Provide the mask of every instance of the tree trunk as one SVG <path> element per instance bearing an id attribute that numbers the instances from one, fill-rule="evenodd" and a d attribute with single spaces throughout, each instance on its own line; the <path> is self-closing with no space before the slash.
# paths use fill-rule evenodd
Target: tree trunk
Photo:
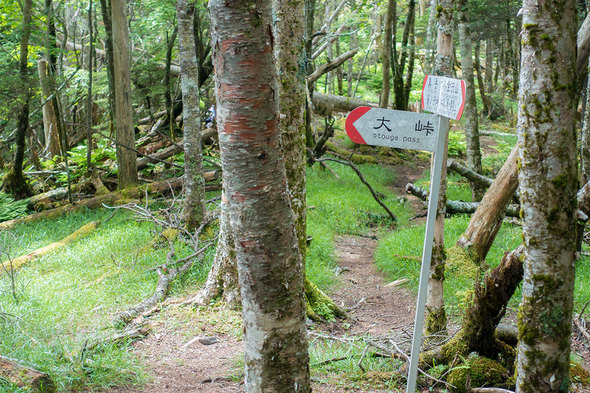
<path id="1" fill-rule="evenodd" d="M 20 45 L 19 73 L 21 90 L 22 94 L 20 98 L 21 102 L 17 120 L 16 141 L 15 157 L 12 166 L 8 171 L 5 176 L 2 183 L 2 190 L 12 195 L 17 199 L 25 198 L 32 195 L 32 191 L 27 183 L 23 173 L 26 134 L 29 127 L 29 107 L 31 95 L 31 90 L 29 85 L 28 68 L 28 47 L 31 30 L 32 8 L 32 0 L 24 0 L 23 7 L 23 12 L 22 33 Z"/>
<path id="2" fill-rule="evenodd" d="M 167 43 L 165 73 L 164 76 L 164 92 L 168 121 L 169 133 L 172 138 L 175 125 L 175 117 L 173 117 L 173 102 L 172 97 L 171 74 L 172 53 L 178 32 L 178 24 L 173 30 L 173 34 L 169 37 L 167 31 L 166 34 Z M 191 38 L 192 44 L 194 47 L 194 36 L 191 31 Z M 180 53 L 180 61 L 183 62 L 183 55 Z M 181 79 L 182 77 L 182 68 L 181 70 Z M 191 26 L 188 28 L 192 28 L 192 24 Z"/>
<path id="3" fill-rule="evenodd" d="M 303 54 L 304 48 L 304 0 L 293 0 L 288 2 L 273 0 L 275 20 L 274 25 L 274 35 L 276 40 L 275 53 L 279 85 L 279 100 L 280 126 L 286 171 L 291 203 L 300 253 L 304 262 L 307 239 L 306 224 L 306 157 L 304 112 L 306 95 L 302 78 L 306 71 L 299 60 Z"/>
<path id="4" fill-rule="evenodd" d="M 108 93 L 108 103 L 109 101 L 108 111 L 110 122 L 110 128 L 109 126 L 110 133 L 112 136 L 114 123 L 115 91 L 114 72 L 114 52 L 111 9 L 111 0 L 100 0 L 102 18 L 105 31 L 105 43 L 107 66 L 106 68 L 107 72 L 107 79 L 109 88 Z"/>
<path id="5" fill-rule="evenodd" d="M 126 2 L 122 0 L 111 0 L 111 6 L 113 37 L 113 46 L 115 98 L 115 126 L 117 142 L 117 156 L 119 188 L 123 189 L 137 184 L 138 178 L 136 163 L 137 156 L 135 151 L 128 149 L 123 146 L 135 147 L 135 137 L 133 123 L 133 114 L 130 76 L 129 39 Z"/>
<path id="6" fill-rule="evenodd" d="M 511 200 L 518 185 L 518 171 L 517 167 L 518 149 L 518 145 L 515 146 L 490 187 L 483 197 L 481 201 L 480 205 L 471 219 L 466 230 L 457 242 L 457 245 L 467 250 L 476 263 L 483 263 L 487 254 L 503 221 L 506 206 Z"/>
<path id="7" fill-rule="evenodd" d="M 393 50 L 393 29 L 394 24 L 397 20 L 396 15 L 396 0 L 388 0 L 385 18 L 383 34 L 382 70 L 383 81 L 382 84 L 382 89 L 380 97 L 380 108 L 387 108 L 389 104 L 389 100 L 391 84 L 390 67 L 392 48 Z"/>
<path id="8" fill-rule="evenodd" d="M 178 37 L 181 73 L 181 83 L 183 106 L 183 143 L 185 155 L 185 163 L 184 186 L 185 191 L 184 208 L 184 219 L 187 229 L 192 230 L 196 229 L 203 220 L 205 212 L 204 200 L 205 196 L 204 180 L 202 170 L 202 155 L 200 99 L 200 93 L 198 79 L 199 63 L 200 59 L 197 59 L 193 28 L 195 15 L 194 2 L 185 0 L 178 0 L 177 5 Z"/>
<path id="9" fill-rule="evenodd" d="M 585 111 L 584 112 L 583 124 L 581 132 L 580 160 L 581 162 L 581 183 L 586 184 L 590 179 L 590 93 L 590 78 L 587 78 L 586 99 Z"/>
<path id="10" fill-rule="evenodd" d="M 574 0 L 524 0 L 522 11 L 523 18 L 522 47 L 518 126 L 520 167 L 519 172 L 520 194 L 523 213 L 523 231 L 525 247 L 523 298 L 519 313 L 519 340 L 516 390 L 523 393 L 569 392 L 570 342 L 573 302 L 576 242 L 577 200 L 575 113 L 576 101 L 575 84 L 576 68 L 576 9 Z"/>
<path id="11" fill-rule="evenodd" d="M 410 0 L 409 5 L 410 9 L 414 9 L 413 14 L 412 23 L 410 27 L 409 48 L 409 53 L 407 70 L 405 78 L 404 87 L 404 97 L 406 104 L 406 110 L 409 104 L 409 99 L 412 86 L 412 82 L 415 63 L 416 44 L 415 35 L 415 0 Z"/>
<path id="12" fill-rule="evenodd" d="M 89 42 L 88 59 L 88 83 L 86 107 L 86 129 L 87 149 L 87 174 L 90 174 L 92 170 L 91 155 L 93 146 L 92 141 L 92 107 L 93 103 L 92 96 L 93 68 L 93 57 L 94 39 L 92 10 L 93 0 L 89 0 L 88 17 Z"/>
<path id="13" fill-rule="evenodd" d="M 243 310 L 245 354 L 245 387 L 248 392 L 286 391 L 293 392 L 310 392 L 309 361 L 305 320 L 305 307 L 303 289 L 303 270 L 287 188 L 287 178 L 280 147 L 279 120 L 276 74 L 273 52 L 274 39 L 271 26 L 271 8 L 269 2 L 262 1 L 228 2 L 221 0 L 210 0 L 212 40 L 214 49 L 219 136 L 225 191 L 229 208 L 230 226 L 234 236 Z"/>
<path id="14" fill-rule="evenodd" d="M 443 291 L 443 286 L 445 263 L 444 236 L 444 220 L 446 203 L 447 177 L 447 171 L 446 167 L 448 143 L 448 136 L 443 151 L 443 161 L 439 196 L 435 226 L 434 239 L 426 305 L 425 330 L 426 335 L 434 334 L 446 330 L 447 317 L 444 306 Z M 434 71 L 435 75 L 451 75 L 453 62 L 453 44 L 452 39 L 454 27 L 453 16 L 453 0 L 440 0 L 439 5 L 442 9 L 438 17 L 438 28 L 437 51 Z M 448 118 L 442 118 L 441 122 L 448 122 Z"/>
<path id="15" fill-rule="evenodd" d="M 430 0 L 429 17 L 426 36 L 426 54 L 424 62 L 424 66 L 425 74 L 430 74 L 432 71 L 434 63 L 434 50 L 437 33 L 435 16 L 438 3 L 438 0 Z"/>
<path id="16" fill-rule="evenodd" d="M 312 38 L 314 31 L 314 20 L 316 0 L 304 0 L 305 7 L 304 11 L 305 27 L 305 59 L 306 69 L 305 76 L 311 75 L 313 72 L 312 49 Z M 313 104 L 307 101 L 308 97 L 306 99 L 305 123 L 306 125 L 306 147 L 312 148 L 315 144 L 315 142 L 312 128 L 313 114 L 311 109 Z M 310 85 L 306 84 L 307 91 L 310 96 L 313 96 L 314 92 L 314 86 L 312 82 Z"/>
<path id="17" fill-rule="evenodd" d="M 486 93 L 486 89 L 484 81 L 482 74 L 480 63 L 480 42 L 476 41 L 475 47 L 474 66 L 478 82 L 478 86 L 483 106 L 483 110 L 486 116 L 490 116 L 492 109 L 492 103 L 490 97 Z"/>
<path id="18" fill-rule="evenodd" d="M 467 167 L 471 170 L 477 173 L 481 173 L 481 156 L 479 136 L 477 106 L 475 94 L 475 87 L 473 71 L 472 43 L 469 28 L 468 9 L 467 0 L 459 0 L 458 4 L 459 14 L 459 30 L 462 72 L 466 87 L 465 98 L 464 123 L 467 146 L 466 150 L 467 156 Z M 473 201 L 480 201 L 485 190 L 476 183 L 470 182 Z"/>
<path id="19" fill-rule="evenodd" d="M 407 103 L 403 75 L 409 55 L 408 50 L 408 44 L 410 39 L 411 27 L 414 22 L 415 16 L 415 0 L 410 0 L 408 4 L 409 9 L 404 28 L 399 59 L 397 59 L 396 50 L 393 51 L 395 57 L 392 62 L 394 66 L 393 73 L 395 104 L 395 108 L 399 110 L 407 110 Z"/>
<path id="20" fill-rule="evenodd" d="M 43 104 L 43 120 L 45 143 L 45 149 L 49 154 L 49 158 L 60 154 L 60 145 L 59 140 L 57 120 L 51 100 Z M 48 80 L 47 82 L 48 75 L 47 62 L 43 59 L 39 58 L 37 61 L 39 78 L 42 92 L 41 98 L 43 102 L 49 97 L 50 97 L 52 93 Z"/>

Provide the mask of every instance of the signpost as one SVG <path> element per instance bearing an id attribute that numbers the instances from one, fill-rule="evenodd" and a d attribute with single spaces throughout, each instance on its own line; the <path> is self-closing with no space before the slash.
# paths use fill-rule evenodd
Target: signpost
<path id="1" fill-rule="evenodd" d="M 425 237 L 422 260 L 411 355 L 407 386 L 407 393 L 415 393 L 416 382 L 424 318 L 432 252 L 436 215 L 440 185 L 445 143 L 449 128 L 449 117 L 458 120 L 462 115 L 465 99 L 465 85 L 463 81 L 446 77 L 426 76 L 423 87 L 422 104 L 423 109 L 433 112 L 437 115 L 366 107 L 360 107 L 353 110 L 346 119 L 345 128 L 348 136 L 356 143 L 428 151 L 433 152 L 433 158 Z"/>

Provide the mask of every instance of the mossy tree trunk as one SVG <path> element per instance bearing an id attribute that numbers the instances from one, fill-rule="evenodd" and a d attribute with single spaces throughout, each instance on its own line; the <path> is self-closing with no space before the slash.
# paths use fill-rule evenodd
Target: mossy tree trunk
<path id="1" fill-rule="evenodd" d="M 471 170 L 477 173 L 481 173 L 481 154 L 479 138 L 478 117 L 473 69 L 473 65 L 472 44 L 469 26 L 468 7 L 467 0 L 459 0 L 457 5 L 459 16 L 459 24 L 458 28 L 459 32 L 462 73 L 466 88 L 464 123 L 467 146 L 467 167 Z M 478 201 L 482 198 L 484 191 L 478 184 L 471 182 L 472 198 L 474 201 Z"/>
<path id="2" fill-rule="evenodd" d="M 28 66 L 28 47 L 31 31 L 32 9 L 33 5 L 31 0 L 25 0 L 22 7 L 23 12 L 22 33 L 20 47 L 19 71 L 21 87 L 20 108 L 17 119 L 16 142 L 15 157 L 12 165 L 7 172 L 2 183 L 2 190 L 13 195 L 17 200 L 31 196 L 32 192 L 24 176 L 23 170 L 26 134 L 29 127 L 29 108 L 31 96 L 31 90 L 29 85 Z"/>
<path id="3" fill-rule="evenodd" d="M 515 352 L 511 347 L 497 339 L 494 334 L 498 324 L 506 312 L 507 303 L 522 279 L 523 266 L 522 259 L 524 250 L 522 246 L 511 252 L 505 254 L 499 266 L 495 268 L 486 275 L 482 283 L 477 282 L 472 300 L 464 315 L 463 322 L 460 330 L 452 340 L 442 346 L 421 355 L 420 362 L 422 367 L 431 366 L 443 363 L 448 364 L 461 357 L 465 357 L 472 352 L 477 352 L 481 355 L 493 359 L 502 358 L 504 366 L 511 369 L 514 361 Z"/>
<path id="4" fill-rule="evenodd" d="M 242 311 L 244 323 L 245 363 L 245 389 L 249 392 L 310 392 L 309 360 L 305 319 L 302 260 L 298 247 L 287 184 L 287 179 L 280 142 L 278 103 L 278 89 L 273 51 L 274 39 L 271 24 L 271 2 L 256 0 L 237 2 L 210 0 L 212 41 L 214 50 L 219 139 L 224 177 L 225 197 L 229 206 L 230 227 L 235 239 L 237 265 L 242 298 Z"/>
<path id="5" fill-rule="evenodd" d="M 576 61 L 576 9 L 574 0 L 524 0 L 522 9 L 523 23 L 518 125 L 520 170 L 519 169 L 520 196 L 523 214 L 523 228 L 525 251 L 523 297 L 519 313 L 519 334 L 517 390 L 523 393 L 542 392 L 569 392 L 570 343 L 575 266 L 577 207 L 577 180 L 575 119 L 576 107 L 575 67 Z"/>
<path id="6" fill-rule="evenodd" d="M 448 137 L 443 151 L 441 181 L 436 217 L 434 239 L 426 305 L 425 330 L 426 335 L 435 334 L 446 330 L 447 319 L 444 306 L 443 287 L 445 263 L 444 234 L 444 220 L 446 207 L 447 173 L 446 165 L 447 159 Z M 453 0 L 440 0 L 437 12 L 438 21 L 437 50 L 434 71 L 435 75 L 448 75 L 452 74 L 453 58 L 453 43 L 452 39 L 454 30 L 453 13 Z M 449 121 L 443 117 L 442 121 Z"/>
<path id="7" fill-rule="evenodd" d="M 205 182 L 202 171 L 201 113 L 199 104 L 200 96 L 198 77 L 199 69 L 198 63 L 203 59 L 197 59 L 193 27 L 195 14 L 195 2 L 184 0 L 178 0 L 177 5 L 178 37 L 181 73 L 181 85 L 183 105 L 183 144 L 185 156 L 184 188 L 185 192 L 184 207 L 184 219 L 187 229 L 194 230 L 199 226 L 203 219 L 205 211 L 204 201 L 205 195 Z"/>

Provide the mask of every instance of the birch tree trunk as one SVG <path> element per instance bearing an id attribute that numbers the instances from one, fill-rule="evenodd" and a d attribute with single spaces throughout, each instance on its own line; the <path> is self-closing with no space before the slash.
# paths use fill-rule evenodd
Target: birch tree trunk
<path id="1" fill-rule="evenodd" d="M 467 167 L 476 173 L 481 173 L 481 155 L 479 137 L 477 105 L 476 101 L 473 68 L 472 46 L 469 28 L 468 9 L 467 0 L 458 0 L 459 20 L 459 26 L 458 26 L 460 41 L 461 63 L 463 77 L 466 87 L 464 122 L 467 148 Z M 484 191 L 478 184 L 471 182 L 472 198 L 474 201 L 478 201 L 482 198 Z"/>
<path id="2" fill-rule="evenodd" d="M 298 244 L 303 262 L 305 258 L 305 254 L 307 238 L 306 227 L 306 154 L 305 121 L 304 117 L 306 96 L 304 88 L 305 84 L 305 68 L 302 59 L 304 55 L 304 0 L 292 0 L 288 2 L 277 0 L 273 0 L 275 20 L 274 25 L 274 33 L 276 42 L 275 53 L 279 84 L 279 101 L 280 127 L 291 205 L 293 211 Z"/>
<path id="3" fill-rule="evenodd" d="M 183 105 L 183 143 L 185 155 L 185 163 L 184 186 L 185 193 L 184 208 L 184 219 L 187 229 L 193 230 L 199 226 L 203 219 L 205 208 L 204 204 L 205 186 L 202 170 L 201 128 L 200 121 L 200 95 L 198 79 L 199 62 L 197 58 L 193 28 L 194 8 L 194 2 L 187 0 L 177 0 L 178 39 L 181 73 L 181 85 Z"/>
<path id="4" fill-rule="evenodd" d="M 443 162 L 435 228 L 431 265 L 426 305 L 425 330 L 426 335 L 434 334 L 446 330 L 447 317 L 444 306 L 443 287 L 445 263 L 444 236 L 444 221 L 446 204 L 447 176 L 446 162 L 447 158 L 448 136 L 443 153 Z M 437 50 L 434 72 L 437 75 L 450 75 L 452 71 L 453 59 L 453 44 L 452 40 L 454 28 L 453 15 L 453 0 L 441 0 L 438 7 L 440 8 L 438 23 Z M 441 120 L 448 122 L 447 118 Z"/>
<path id="5" fill-rule="evenodd" d="M 133 113 L 131 91 L 129 45 L 129 37 L 127 17 L 127 6 L 124 0 L 112 0 L 111 5 L 113 45 L 115 99 L 115 105 L 114 109 L 117 146 L 116 150 L 118 169 L 119 188 L 123 189 L 137 184 L 138 178 L 136 162 L 137 158 L 136 152 L 123 146 L 135 147 L 135 138 L 133 124 Z"/>
<path id="6" fill-rule="evenodd" d="M 518 125 L 520 169 L 519 176 L 525 250 L 523 297 L 519 313 L 519 342 L 517 366 L 517 393 L 569 392 L 570 341 L 572 317 L 576 242 L 577 180 L 575 120 L 576 90 L 575 84 L 576 44 L 576 13 L 574 0 L 523 0 L 523 23 Z"/>
<path id="7" fill-rule="evenodd" d="M 245 388 L 247 392 L 311 392 L 310 386 L 303 290 L 303 271 L 289 198 L 286 173 L 280 146 L 278 103 L 278 88 L 273 53 L 274 38 L 271 26 L 271 2 L 256 0 L 237 2 L 211 0 L 209 4 L 211 15 L 212 45 L 214 52 L 219 139 L 224 177 L 225 197 L 229 205 L 230 227 L 235 239 L 236 253 L 241 290 L 244 325 L 245 363 Z"/>

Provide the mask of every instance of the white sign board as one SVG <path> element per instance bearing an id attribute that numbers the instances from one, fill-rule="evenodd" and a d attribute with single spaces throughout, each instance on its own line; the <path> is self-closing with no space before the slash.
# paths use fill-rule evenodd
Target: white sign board
<path id="1" fill-rule="evenodd" d="M 346 119 L 345 128 L 348 135 L 354 142 L 362 144 L 428 151 L 435 152 L 437 138 L 439 131 L 439 122 L 437 116 L 430 114 L 369 107 L 358 107 L 352 111 Z"/>
<path id="2" fill-rule="evenodd" d="M 426 75 L 423 86 L 421 103 L 424 110 L 446 117 L 457 120 L 461 118 L 463 112 L 465 100 L 465 82 L 462 80 L 439 76 Z"/>

